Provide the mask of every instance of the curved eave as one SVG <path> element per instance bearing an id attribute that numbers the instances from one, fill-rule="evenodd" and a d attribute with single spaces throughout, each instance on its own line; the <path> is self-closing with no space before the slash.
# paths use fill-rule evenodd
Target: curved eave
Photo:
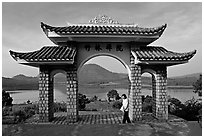
<path id="1" fill-rule="evenodd" d="M 142 55 L 143 54 L 138 53 L 138 50 L 137 53 L 133 51 L 132 52 L 133 55 L 136 60 L 135 63 L 138 64 L 158 64 L 156 65 L 162 64 L 167 66 L 171 66 L 174 65 L 187 63 L 196 53 L 196 50 L 193 51 L 185 53 L 179 53 L 168 51 L 167 50 L 166 56 L 166 58 L 162 52 L 161 55 L 163 56 L 159 56 L 159 54 L 153 58 L 149 56 L 149 57 L 146 55 Z M 149 55 L 153 55 L 153 53 L 154 52 L 154 53 L 155 55 L 155 51 L 154 50 L 152 53 L 149 53 L 149 51 L 147 52 Z M 171 53 L 171 56 L 168 54 Z M 138 56 L 139 54 L 140 54 L 140 56 Z"/>
<path id="2" fill-rule="evenodd" d="M 69 56 L 71 56 L 71 58 L 66 58 L 67 56 L 66 54 L 65 58 L 52 58 L 55 57 L 51 54 L 54 54 L 56 52 L 60 53 L 59 48 L 58 46 L 56 50 L 51 49 L 51 50 L 45 47 L 44 47 L 39 50 L 33 52 L 23 53 L 19 52 L 15 52 L 11 50 L 9 51 L 11 56 L 15 60 L 19 63 L 21 64 L 28 65 L 32 66 L 37 67 L 40 65 L 45 65 L 45 64 L 49 65 L 58 64 L 72 64 L 74 63 L 74 59 L 76 54 L 76 50 L 70 50 Z M 42 58 L 45 56 L 47 58 Z M 37 58 L 40 57 L 41 54 L 41 58 Z M 63 49 L 60 50 L 63 51 Z M 67 51 L 64 52 L 67 53 Z"/>
<path id="3" fill-rule="evenodd" d="M 41 21 L 41 27 L 48 38 L 50 38 L 53 42 L 57 43 L 59 37 L 60 38 L 68 38 L 64 41 L 70 41 L 68 40 L 76 41 L 80 41 L 80 38 L 90 38 L 97 38 L 97 37 L 110 39 L 117 39 L 115 38 L 121 39 L 121 38 L 126 41 L 135 41 L 137 42 L 140 38 L 140 42 L 142 40 L 149 44 L 159 38 L 162 34 L 167 26 L 167 24 L 163 25 L 159 27 L 151 28 L 142 28 L 137 26 L 129 25 L 94 25 L 90 24 L 80 25 L 81 24 L 75 25 L 71 25 L 64 27 L 55 27 L 45 24 Z"/>
<path id="4" fill-rule="evenodd" d="M 40 67 L 42 65 L 68 65 L 69 64 L 70 65 L 74 63 L 74 61 L 67 61 L 65 62 L 54 62 L 56 63 L 50 62 L 17 62 L 20 64 L 26 65 L 34 67 Z"/>
<path id="5" fill-rule="evenodd" d="M 175 65 L 188 63 L 188 59 L 187 61 L 140 61 L 139 65 L 140 64 L 149 65 L 160 65 L 171 66 Z"/>

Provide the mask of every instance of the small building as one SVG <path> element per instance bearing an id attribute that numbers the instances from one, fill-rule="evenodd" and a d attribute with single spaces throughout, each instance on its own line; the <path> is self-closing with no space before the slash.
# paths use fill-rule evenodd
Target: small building
<path id="1" fill-rule="evenodd" d="M 160 38 L 167 26 L 167 24 L 152 28 L 144 28 L 134 24 L 121 24 L 108 16 L 102 15 L 103 16 L 98 16 L 91 20 L 86 24 L 69 24 L 63 27 L 55 27 L 41 22 L 41 27 L 46 36 L 56 45 L 54 46 L 44 46 L 40 49 L 32 52 L 15 52 L 10 50 L 10 55 L 21 64 L 32 66 L 39 68 L 39 111 L 40 121 L 45 122 L 51 121 L 54 115 L 53 108 L 53 78 L 55 74 L 60 72 L 65 74 L 67 79 L 67 122 L 77 122 L 78 112 L 77 98 L 78 90 L 78 82 L 77 73 L 85 63 L 85 62 L 94 57 L 104 55 L 113 57 L 120 61 L 127 69 L 130 82 L 129 89 L 129 99 L 130 103 L 129 108 L 129 116 L 132 121 L 137 121 L 142 119 L 142 104 L 141 81 L 141 75 L 146 72 L 152 74 L 152 84 L 153 106 L 153 116 L 164 121 L 168 119 L 167 83 L 167 67 L 179 64 L 183 64 L 186 63 L 195 55 L 196 51 L 180 53 L 167 50 L 163 47 L 155 46 L 150 46 L 151 43 Z"/>

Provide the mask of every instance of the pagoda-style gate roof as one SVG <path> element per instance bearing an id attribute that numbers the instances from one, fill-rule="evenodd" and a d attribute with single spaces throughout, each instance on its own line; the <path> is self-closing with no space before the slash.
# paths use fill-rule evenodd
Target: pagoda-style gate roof
<path id="1" fill-rule="evenodd" d="M 45 24 L 46 23 L 41 22 L 41 27 L 49 39 L 55 43 L 55 44 L 59 45 L 64 42 L 69 41 L 82 41 L 80 42 L 90 41 L 90 39 L 93 43 L 94 41 L 103 42 L 111 41 L 116 42 L 130 42 L 130 41 L 142 43 L 146 44 L 146 45 L 151 43 L 159 38 L 162 34 L 167 26 L 167 24 L 162 25 L 158 27 L 147 28 L 141 27 L 135 24 L 121 24 L 107 16 L 104 15 L 100 17 L 95 17 L 94 19 L 90 20 L 88 24 L 67 24 L 67 26 L 61 27 L 57 27 Z"/>
<path id="2" fill-rule="evenodd" d="M 139 27 L 136 25 L 103 25 L 85 24 L 69 24 L 68 26 L 62 27 L 54 27 L 41 22 L 41 26 L 46 33 L 50 32 L 54 32 L 60 35 L 117 35 L 136 36 L 161 36 L 167 25 L 168 24 L 163 25 L 159 27 L 151 28 L 145 28 Z"/>
<path id="3" fill-rule="evenodd" d="M 10 51 L 11 56 L 17 61 L 24 64 L 28 64 L 28 63 L 33 66 L 38 66 L 39 64 L 43 64 L 47 63 L 47 64 L 55 62 L 56 63 L 60 63 L 73 64 L 75 55 L 76 55 L 76 49 L 71 47 L 63 46 L 46 46 L 38 50 L 33 52 L 23 53 L 18 52 Z M 161 47 L 151 46 L 147 46 L 149 47 L 141 47 L 132 51 L 136 56 L 140 63 L 158 64 L 160 63 L 168 65 L 178 64 L 185 63 L 190 59 L 193 57 L 196 52 L 197 51 L 194 51 L 186 53 L 178 53 L 166 50 L 165 48 Z"/>
<path id="4" fill-rule="evenodd" d="M 160 37 L 164 31 L 167 25 L 166 24 L 159 27 L 153 28 L 145 28 L 139 27 L 134 24 L 120 24 L 116 21 L 106 16 L 101 16 L 100 18 L 96 17 L 87 24 L 69 24 L 63 27 L 55 27 L 42 23 L 41 22 L 41 27 L 49 39 L 54 42 L 58 46 L 44 46 L 39 50 L 31 52 L 24 53 L 20 52 L 15 52 L 10 50 L 10 54 L 14 59 L 22 64 L 24 64 L 38 67 L 39 65 L 44 64 L 73 64 L 76 53 L 76 47 L 72 46 L 72 42 L 96 42 L 96 40 L 100 42 L 126 42 L 136 44 L 140 44 L 140 46 L 133 48 L 131 52 L 139 64 L 163 64 L 167 66 L 178 64 L 186 63 L 195 55 L 196 51 L 189 52 L 185 53 L 180 53 L 169 51 L 163 47 L 153 46 L 146 46 Z"/>

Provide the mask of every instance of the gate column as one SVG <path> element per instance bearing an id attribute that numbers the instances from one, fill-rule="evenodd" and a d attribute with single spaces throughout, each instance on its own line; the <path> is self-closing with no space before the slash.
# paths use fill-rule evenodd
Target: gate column
<path id="1" fill-rule="evenodd" d="M 141 88 L 141 67 L 138 65 L 134 64 L 134 58 L 131 54 L 131 80 L 129 96 L 129 116 L 132 122 L 137 121 L 143 120 L 142 119 L 142 105 Z"/>
<path id="2" fill-rule="evenodd" d="M 155 75 L 154 85 L 156 86 L 154 86 L 156 90 L 155 91 L 155 95 L 153 95 L 153 102 L 155 107 L 153 107 L 153 116 L 161 120 L 167 120 L 168 118 L 168 108 L 167 91 L 167 76 L 166 67 L 162 68 L 160 68 L 160 69 L 156 71 L 156 77 Z"/>
<path id="3" fill-rule="evenodd" d="M 77 121 L 78 115 L 78 102 L 77 98 L 78 92 L 78 86 L 77 75 L 77 71 L 76 67 L 70 67 L 68 71 L 67 72 L 67 119 L 68 123 L 73 123 Z"/>
<path id="4" fill-rule="evenodd" d="M 39 116 L 40 122 L 47 122 L 52 121 L 50 120 L 54 117 L 53 106 L 53 81 L 50 77 L 50 73 L 47 67 L 40 66 L 39 83 Z"/>

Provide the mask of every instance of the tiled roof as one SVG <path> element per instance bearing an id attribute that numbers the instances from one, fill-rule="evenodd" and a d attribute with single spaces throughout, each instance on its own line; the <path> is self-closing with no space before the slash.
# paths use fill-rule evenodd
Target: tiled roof
<path id="1" fill-rule="evenodd" d="M 184 53 L 180 53 L 169 51 L 162 47 L 146 46 L 148 47 L 141 47 L 137 49 L 133 50 L 132 50 L 136 55 L 138 60 L 141 61 L 187 61 L 193 57 L 195 55 L 196 51 L 197 50 L 195 50 L 191 52 Z"/>
<path id="2" fill-rule="evenodd" d="M 38 50 L 33 52 L 23 53 L 15 52 L 10 50 L 10 55 L 16 60 L 24 60 L 28 62 L 53 62 L 53 61 L 57 62 L 61 62 L 68 61 L 72 62 L 74 61 L 75 53 L 76 55 L 76 50 L 73 48 L 68 47 L 64 46 L 46 46 Z"/>
<path id="3" fill-rule="evenodd" d="M 62 27 L 54 27 L 41 22 L 41 28 L 42 28 L 44 32 L 54 32 L 60 35 L 116 35 L 135 36 L 161 36 L 163 32 L 167 26 L 167 24 L 163 25 L 159 27 L 151 28 L 145 28 L 139 27 L 136 25 L 130 25 L 112 24 L 69 24 L 68 26 Z"/>
<path id="4" fill-rule="evenodd" d="M 33 52 L 23 53 L 16 52 L 12 51 L 10 51 L 10 55 L 16 60 L 24 60 L 28 62 L 57 62 L 55 63 L 60 62 L 69 61 L 73 63 L 74 62 L 74 58 L 76 54 L 76 49 L 65 46 L 46 46 L 38 50 Z M 196 51 L 194 51 L 186 53 L 178 53 L 166 50 L 166 49 L 162 47 L 158 47 L 148 46 L 146 47 L 142 47 L 132 50 L 132 52 L 134 52 L 137 58 L 137 60 L 142 61 L 148 61 L 146 62 L 155 61 L 166 61 L 170 62 L 175 61 L 187 61 L 193 57 L 195 55 Z"/>

